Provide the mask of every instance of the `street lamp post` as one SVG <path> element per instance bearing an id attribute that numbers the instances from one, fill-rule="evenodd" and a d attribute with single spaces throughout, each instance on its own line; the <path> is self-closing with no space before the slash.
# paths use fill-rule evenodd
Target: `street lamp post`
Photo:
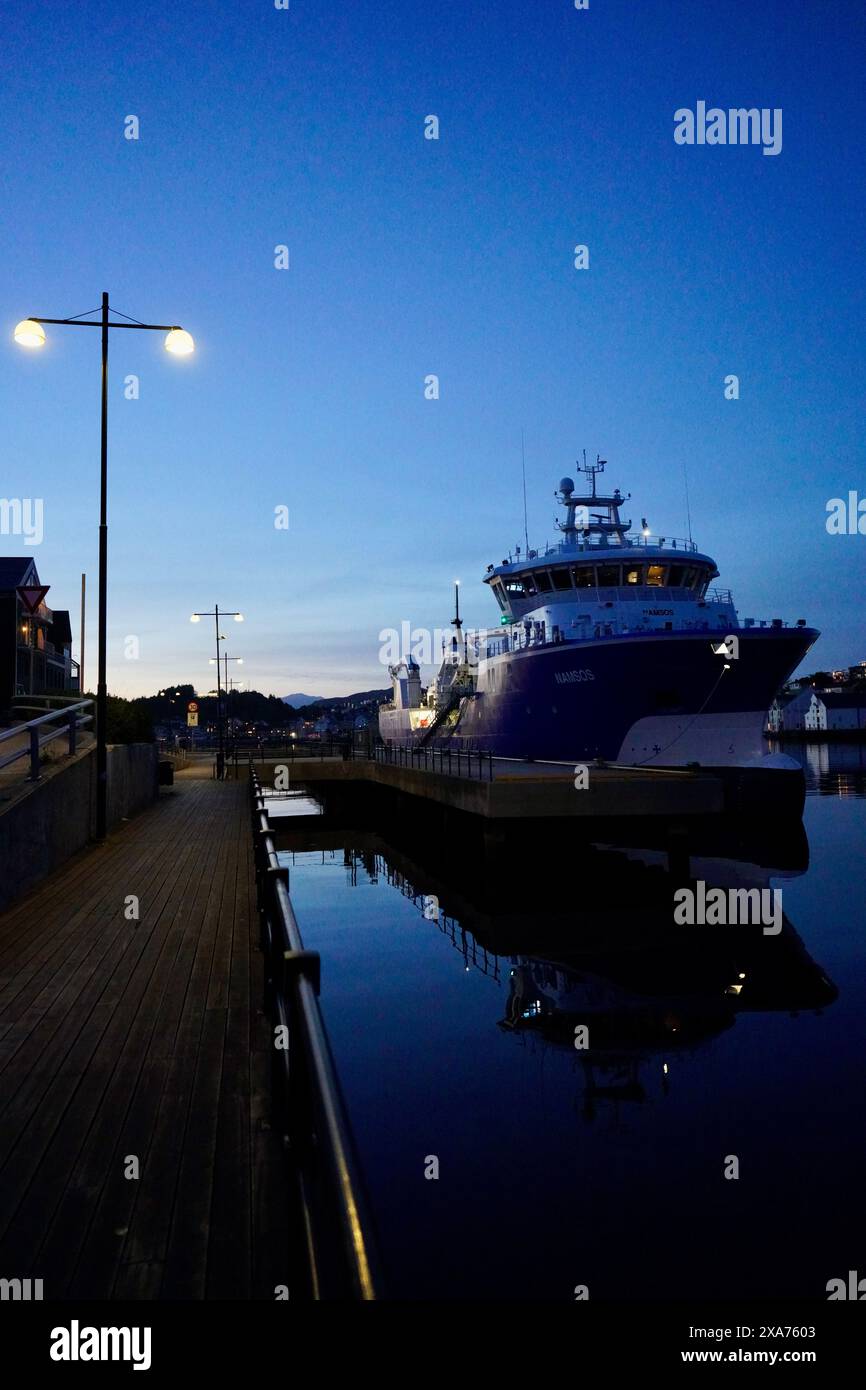
<path id="1" fill-rule="evenodd" d="M 224 670 L 222 687 L 226 695 L 226 701 L 225 720 L 228 734 L 227 743 L 231 741 L 230 712 L 230 684 L 228 674 L 228 662 L 233 661 L 243 664 L 243 658 L 233 656 L 223 653 L 221 659 L 224 665 Z M 215 658 L 210 658 L 210 664 L 214 664 Z M 219 668 L 219 655 L 216 659 L 216 663 Z M 219 669 L 218 670 L 218 687 L 219 685 Z"/>
<path id="2" fill-rule="evenodd" d="M 100 317 L 92 320 L 83 315 L 64 319 L 33 317 L 21 321 L 14 330 L 15 341 L 25 347 L 43 347 L 46 340 L 43 324 L 82 327 L 95 327 L 101 329 L 101 439 L 98 603 L 98 659 L 96 753 L 97 778 L 96 801 L 96 839 L 105 839 L 107 824 L 107 679 L 106 675 L 107 629 L 107 401 L 109 330 L 115 328 L 141 329 L 166 333 L 165 348 L 176 355 L 188 355 L 194 351 L 194 340 L 190 334 L 178 326 L 141 323 L 111 308 L 108 293 L 103 291 Z M 124 323 L 109 319 L 109 312 L 119 314 Z"/>
<path id="3" fill-rule="evenodd" d="M 226 639 L 219 631 L 219 622 L 220 616 L 234 618 L 236 622 L 242 622 L 244 618 L 242 613 L 236 612 L 225 612 L 221 614 L 217 604 L 212 612 L 194 612 L 190 618 L 190 622 L 198 622 L 203 616 L 213 616 L 215 620 L 217 677 L 218 682 L 217 695 L 218 748 L 217 761 L 217 779 L 222 780 L 224 772 L 224 750 L 220 664 L 220 642 Z"/>

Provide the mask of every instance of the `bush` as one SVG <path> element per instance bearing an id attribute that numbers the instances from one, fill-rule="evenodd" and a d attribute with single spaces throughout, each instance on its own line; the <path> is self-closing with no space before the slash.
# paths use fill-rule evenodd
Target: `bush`
<path id="1" fill-rule="evenodd" d="M 125 744 L 154 741 L 154 733 L 151 717 L 146 707 L 137 701 L 132 701 L 108 694 L 107 702 L 106 740 L 108 744 Z M 96 700 L 94 692 L 87 692 L 82 698 Z M 89 726 L 91 730 L 95 730 L 95 717 L 94 724 Z"/>

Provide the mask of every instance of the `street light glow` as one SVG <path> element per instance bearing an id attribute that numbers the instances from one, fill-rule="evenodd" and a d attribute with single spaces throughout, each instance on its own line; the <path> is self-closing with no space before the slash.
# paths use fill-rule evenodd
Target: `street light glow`
<path id="1" fill-rule="evenodd" d="M 45 342 L 45 333 L 42 325 L 30 319 L 25 319 L 17 324 L 14 331 L 14 338 L 16 342 L 23 346 L 34 348 L 43 346 Z"/>
<path id="2" fill-rule="evenodd" d="M 190 622 L 194 623 L 198 623 L 200 620 L 200 615 L 196 614 L 192 614 L 190 618 Z"/>
<path id="3" fill-rule="evenodd" d="M 167 351 L 175 355 L 188 355 L 193 353 L 195 349 L 194 339 L 190 333 L 180 328 L 173 328 L 168 332 L 164 341 L 164 345 Z"/>
<path id="4" fill-rule="evenodd" d="M 236 622 L 244 622 L 244 616 L 241 612 L 234 615 L 234 617 Z"/>

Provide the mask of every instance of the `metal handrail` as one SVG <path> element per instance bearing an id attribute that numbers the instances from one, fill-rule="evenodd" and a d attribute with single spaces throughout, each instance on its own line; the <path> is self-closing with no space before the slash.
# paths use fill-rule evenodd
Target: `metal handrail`
<path id="1" fill-rule="evenodd" d="M 50 712 L 0 733 L 0 744 L 24 733 L 29 733 L 29 743 L 0 760 L 0 768 L 8 767 L 22 757 L 30 757 L 31 767 L 29 780 L 39 780 L 40 750 L 58 736 L 68 732 L 70 755 L 76 751 L 77 731 L 93 721 L 93 715 L 79 715 L 78 711 L 93 706 L 93 699 L 86 699 Z M 42 725 L 59 718 L 65 720 L 66 726 L 54 730 L 44 737 L 40 737 L 39 730 Z"/>
<path id="2" fill-rule="evenodd" d="M 317 1300 L 329 1295 L 375 1301 L 380 1287 L 379 1264 L 358 1161 L 319 1002 L 320 964 L 319 953 L 305 950 L 288 890 L 288 870 L 279 864 L 261 785 L 249 758 L 257 895 L 266 972 L 266 1008 L 272 1019 L 287 1028 L 288 1048 L 273 1049 L 278 1109 L 288 1147 L 296 1165 L 306 1234 L 311 1296 Z M 326 1210 L 322 1213 L 312 1194 L 325 1182 Z M 328 1249 L 340 1256 L 328 1266 Z"/>
<path id="3" fill-rule="evenodd" d="M 447 745 L 441 748 L 433 744 L 398 744 L 389 742 L 375 746 L 374 761 L 411 770 L 421 770 L 473 780 L 476 775 L 479 781 L 494 781 L 494 755 L 489 751 Z"/>

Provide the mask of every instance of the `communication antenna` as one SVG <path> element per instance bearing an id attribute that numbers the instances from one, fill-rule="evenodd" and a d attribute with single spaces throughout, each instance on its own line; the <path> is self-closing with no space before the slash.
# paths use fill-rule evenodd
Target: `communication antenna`
<path id="1" fill-rule="evenodd" d="M 684 458 L 683 463 L 683 470 L 687 516 L 687 523 L 688 537 L 690 544 L 692 541 L 692 534 L 690 510 L 688 482 L 686 463 Z"/>
<path id="2" fill-rule="evenodd" d="M 524 431 L 522 427 L 521 432 L 522 466 L 523 500 L 525 549 L 527 554 L 529 550 L 528 535 L 527 509 L 526 488 L 525 455 L 525 444 Z"/>

